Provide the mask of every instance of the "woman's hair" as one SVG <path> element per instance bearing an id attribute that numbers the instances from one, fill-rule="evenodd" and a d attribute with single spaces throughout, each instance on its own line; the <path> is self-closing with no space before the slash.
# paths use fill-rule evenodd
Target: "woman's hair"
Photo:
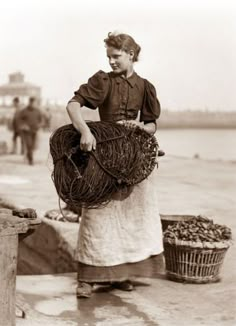
<path id="1" fill-rule="evenodd" d="M 111 33 L 112 32 L 108 33 L 108 37 L 105 39 L 104 40 L 106 47 L 113 47 L 119 50 L 122 50 L 128 53 L 129 51 L 133 50 L 134 53 L 133 62 L 137 62 L 138 61 L 138 57 L 141 50 L 141 48 L 130 35 L 126 34 L 119 34 Z"/>

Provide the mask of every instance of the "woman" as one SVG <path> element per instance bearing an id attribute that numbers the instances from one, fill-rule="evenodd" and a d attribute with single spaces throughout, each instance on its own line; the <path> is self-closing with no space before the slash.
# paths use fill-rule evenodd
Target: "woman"
<path id="1" fill-rule="evenodd" d="M 93 283 L 110 283 L 116 288 L 127 291 L 133 290 L 132 279 L 137 276 L 149 276 L 154 271 L 158 256 L 163 250 L 161 224 L 157 204 L 156 189 L 152 176 L 133 188 L 128 196 L 120 192 L 114 198 L 107 206 L 100 209 L 84 209 L 79 232 L 78 249 L 76 255 L 78 262 L 78 281 L 77 294 L 79 298 L 91 296 Z M 115 34 L 109 33 L 105 41 L 107 55 L 112 72 L 107 73 L 100 71 L 91 77 L 86 84 L 81 85 L 67 105 L 67 110 L 74 126 L 81 134 L 80 148 L 85 151 L 96 150 L 96 141 L 82 116 L 80 108 L 85 106 L 91 109 L 98 108 L 101 120 L 122 123 L 127 121 L 140 126 L 153 136 L 156 130 L 156 120 L 160 114 L 160 106 L 156 94 L 154 86 L 146 80 L 140 77 L 134 70 L 134 64 L 137 60 L 141 49 L 131 36 L 124 34 Z"/>

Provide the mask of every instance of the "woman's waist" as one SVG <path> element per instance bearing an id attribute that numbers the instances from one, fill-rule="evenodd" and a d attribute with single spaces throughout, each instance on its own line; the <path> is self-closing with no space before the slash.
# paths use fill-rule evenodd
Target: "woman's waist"
<path id="1" fill-rule="evenodd" d="M 100 119 L 103 121 L 110 121 L 129 120 L 134 120 L 137 118 L 138 114 L 138 110 L 130 109 L 124 110 L 126 109 L 114 110 L 107 110 L 99 109 L 99 111 Z"/>

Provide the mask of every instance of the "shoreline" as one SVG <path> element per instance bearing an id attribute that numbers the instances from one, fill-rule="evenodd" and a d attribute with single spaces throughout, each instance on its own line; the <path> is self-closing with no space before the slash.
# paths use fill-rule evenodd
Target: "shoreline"
<path id="1" fill-rule="evenodd" d="M 229 160 L 219 159 L 202 158 L 201 156 L 197 157 L 191 157 L 179 155 L 170 154 L 166 156 L 167 158 L 169 157 L 177 159 L 191 160 L 200 161 L 205 161 L 211 163 L 223 163 L 236 164 L 236 159 Z"/>

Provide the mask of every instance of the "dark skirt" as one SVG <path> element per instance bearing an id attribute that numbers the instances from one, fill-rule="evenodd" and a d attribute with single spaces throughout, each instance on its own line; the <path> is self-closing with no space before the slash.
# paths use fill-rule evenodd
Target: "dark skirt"
<path id="1" fill-rule="evenodd" d="M 80 262 L 78 262 L 78 280 L 83 282 L 92 283 L 123 282 L 121 281 L 131 280 L 137 277 L 141 277 L 154 278 L 163 272 L 164 264 L 163 254 L 158 255 L 152 256 L 142 261 L 134 263 L 127 263 L 114 266 L 104 267 L 88 265 Z"/>

